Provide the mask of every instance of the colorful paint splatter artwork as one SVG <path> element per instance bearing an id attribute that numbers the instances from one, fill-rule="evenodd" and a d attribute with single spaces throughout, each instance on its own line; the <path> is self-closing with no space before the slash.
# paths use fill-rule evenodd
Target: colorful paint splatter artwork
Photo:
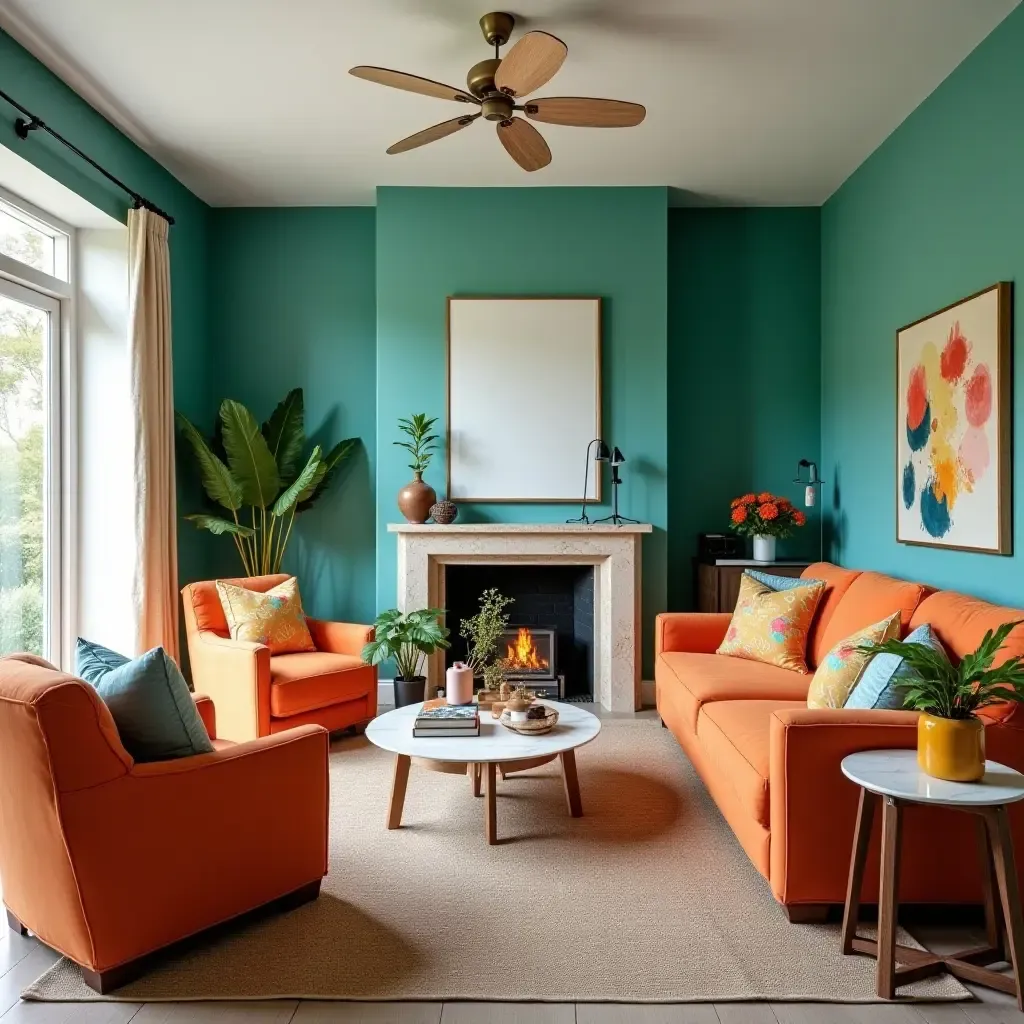
<path id="1" fill-rule="evenodd" d="M 1009 388 L 1009 381 L 1000 379 L 1009 303 L 1009 286 L 999 285 L 898 332 L 898 541 L 1004 552 L 1008 545 L 1008 482 L 1001 479 L 1007 453 L 1001 452 L 1003 411 L 1000 388 Z"/>

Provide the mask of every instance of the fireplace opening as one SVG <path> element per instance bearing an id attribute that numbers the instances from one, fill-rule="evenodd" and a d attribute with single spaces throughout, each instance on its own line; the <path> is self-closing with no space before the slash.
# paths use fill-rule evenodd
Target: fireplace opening
<path id="1" fill-rule="evenodd" d="M 506 610 L 510 622 L 499 644 L 499 654 L 510 662 L 509 682 L 525 684 L 542 696 L 575 700 L 592 699 L 594 680 L 594 570 L 592 566 L 543 564 L 539 565 L 451 564 L 445 565 L 444 602 L 448 612 L 446 622 L 451 631 L 451 647 L 446 653 L 446 667 L 467 656 L 467 643 L 459 634 L 460 622 L 478 612 L 480 594 L 492 586 L 514 601 Z"/>

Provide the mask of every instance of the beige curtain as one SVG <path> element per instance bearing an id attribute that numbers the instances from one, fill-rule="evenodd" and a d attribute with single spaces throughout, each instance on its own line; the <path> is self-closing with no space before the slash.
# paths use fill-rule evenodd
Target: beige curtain
<path id="1" fill-rule="evenodd" d="M 136 562 L 133 590 L 137 654 L 161 644 L 177 661 L 178 657 L 178 606 L 173 393 L 168 222 L 145 208 L 129 210 L 129 246 L 131 382 L 134 434 L 134 507 Z"/>

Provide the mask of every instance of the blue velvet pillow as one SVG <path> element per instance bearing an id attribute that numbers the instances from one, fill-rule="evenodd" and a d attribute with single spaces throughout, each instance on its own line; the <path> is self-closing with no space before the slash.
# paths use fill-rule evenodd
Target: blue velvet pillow
<path id="1" fill-rule="evenodd" d="M 162 647 L 154 648 L 133 661 L 100 645 L 79 638 L 76 647 L 76 671 L 79 676 L 95 687 L 110 711 L 125 749 L 138 762 L 161 761 L 210 752 L 214 749 L 180 670 Z"/>
<path id="2" fill-rule="evenodd" d="M 843 708 L 898 710 L 903 709 L 905 692 L 911 673 L 901 656 L 890 654 L 877 654 L 871 658 L 846 701 Z M 919 644 L 930 647 L 945 654 L 944 648 L 928 624 L 922 624 L 905 638 L 905 643 Z"/>
<path id="3" fill-rule="evenodd" d="M 775 591 L 784 591 L 820 582 L 822 581 L 800 577 L 790 577 L 770 574 L 746 568 L 743 573 L 750 576 L 759 582 Z"/>

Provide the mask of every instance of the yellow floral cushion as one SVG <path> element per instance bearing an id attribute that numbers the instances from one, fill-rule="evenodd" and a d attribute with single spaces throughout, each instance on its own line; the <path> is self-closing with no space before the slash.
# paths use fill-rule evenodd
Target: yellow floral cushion
<path id="1" fill-rule="evenodd" d="M 825 589 L 825 581 L 808 581 L 806 585 L 796 586 L 786 590 L 777 591 L 745 573 L 741 579 L 738 601 L 727 633 L 716 653 L 756 661 L 807 674 L 805 655 L 808 632 L 818 604 Z"/>
<path id="2" fill-rule="evenodd" d="M 862 644 L 881 643 L 889 639 L 898 639 L 900 631 L 900 613 L 896 612 L 889 617 L 862 629 L 836 644 L 819 664 L 810 685 L 807 703 L 809 708 L 826 708 L 839 709 L 843 707 L 871 659 L 871 655 L 859 649 Z"/>
<path id="3" fill-rule="evenodd" d="M 291 577 L 268 591 L 258 592 L 218 580 L 216 584 L 231 638 L 264 644 L 270 648 L 271 654 L 311 651 L 316 650 L 304 617 L 297 578 Z"/>

